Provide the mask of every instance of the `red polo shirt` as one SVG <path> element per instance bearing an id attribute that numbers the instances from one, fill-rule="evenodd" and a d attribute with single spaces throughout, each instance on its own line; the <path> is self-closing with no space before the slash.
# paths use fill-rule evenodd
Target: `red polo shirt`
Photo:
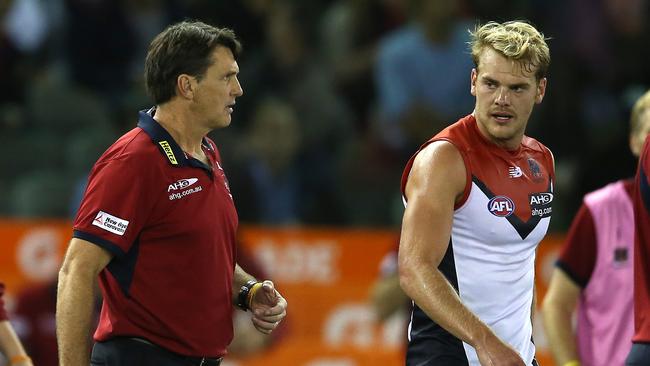
<path id="1" fill-rule="evenodd" d="M 74 224 L 74 237 L 88 241 L 109 251 L 114 257 L 100 275 L 100 286 L 104 298 L 98 327 L 94 335 L 95 341 L 103 341 L 118 336 L 140 337 L 179 354 L 204 357 L 219 357 L 224 355 L 233 335 L 231 290 L 236 251 L 235 241 L 238 219 L 217 149 L 211 139 L 203 138 L 203 149 L 210 161 L 209 166 L 185 154 L 164 128 L 152 118 L 153 110 L 140 112 L 138 127 L 119 138 L 97 161 L 91 172 L 87 188 Z"/>

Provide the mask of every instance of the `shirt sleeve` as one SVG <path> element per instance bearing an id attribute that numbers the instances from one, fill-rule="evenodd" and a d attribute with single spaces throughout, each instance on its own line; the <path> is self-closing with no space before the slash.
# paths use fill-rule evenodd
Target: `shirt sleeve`
<path id="1" fill-rule="evenodd" d="M 583 203 L 580 208 L 573 221 L 570 228 L 565 242 L 558 259 L 556 266 L 562 270 L 577 284 L 583 288 L 587 286 L 595 265 L 597 250 L 595 229 L 592 215 L 587 206 Z"/>
<path id="2" fill-rule="evenodd" d="M 151 180 L 153 168 L 141 162 L 146 159 L 126 158 L 121 158 L 102 162 L 98 162 L 93 169 L 77 215 L 74 221 L 73 236 L 88 241 L 105 249 L 117 256 L 126 253 L 135 242 L 146 223 L 153 209 L 155 201 L 153 197 L 161 197 L 159 190 L 163 187 L 162 181 Z"/>
<path id="3" fill-rule="evenodd" d="M 8 320 L 8 317 L 6 311 L 4 307 L 4 302 L 3 298 L 5 287 L 3 283 L 0 283 L 0 321 Z"/>

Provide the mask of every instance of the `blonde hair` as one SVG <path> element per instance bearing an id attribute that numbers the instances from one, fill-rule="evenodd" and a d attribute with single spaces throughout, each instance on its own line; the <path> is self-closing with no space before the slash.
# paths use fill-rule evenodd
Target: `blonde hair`
<path id="1" fill-rule="evenodd" d="M 525 21 L 511 21 L 500 23 L 491 21 L 483 25 L 477 25 L 474 31 L 470 31 L 471 40 L 469 44 L 473 60 L 477 70 L 479 66 L 479 58 L 485 47 L 490 47 L 504 56 L 517 62 L 528 72 L 535 72 L 536 79 L 539 80 L 545 77 L 550 63 L 550 54 L 548 46 L 546 42 L 547 38 L 533 26 Z"/>
<path id="2" fill-rule="evenodd" d="M 630 123 L 630 133 L 634 135 L 638 133 L 641 128 L 642 128 L 640 119 L 642 114 L 648 109 L 650 108 L 650 90 L 642 95 L 635 103 L 632 110 L 631 114 Z"/>

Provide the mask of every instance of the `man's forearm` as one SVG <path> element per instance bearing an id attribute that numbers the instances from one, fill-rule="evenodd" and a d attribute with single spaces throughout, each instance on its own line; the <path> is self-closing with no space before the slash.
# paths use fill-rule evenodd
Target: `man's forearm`
<path id="1" fill-rule="evenodd" d="M 553 356 L 557 364 L 562 365 L 570 361 L 579 360 L 575 338 L 571 323 L 572 311 L 564 308 L 558 304 L 545 303 L 543 310 L 544 327 Z"/>
<path id="2" fill-rule="evenodd" d="M 95 286 L 96 278 L 91 274 L 79 273 L 78 269 L 62 269 L 59 275 L 56 312 L 56 329 L 59 353 L 59 366 L 87 366 L 89 362 L 89 339 L 95 293 Z"/>
<path id="3" fill-rule="evenodd" d="M 25 353 L 24 349 L 13 329 L 9 321 L 5 320 L 0 322 L 0 349 L 5 356 L 9 359 L 15 356 L 24 355 Z"/>
<path id="4" fill-rule="evenodd" d="M 463 305 L 454 289 L 438 269 L 421 268 L 420 270 L 413 270 L 407 271 L 410 275 L 400 277 L 402 287 L 410 298 L 434 321 L 456 337 L 475 347 L 487 338 L 494 335 L 490 329 L 474 314 Z"/>

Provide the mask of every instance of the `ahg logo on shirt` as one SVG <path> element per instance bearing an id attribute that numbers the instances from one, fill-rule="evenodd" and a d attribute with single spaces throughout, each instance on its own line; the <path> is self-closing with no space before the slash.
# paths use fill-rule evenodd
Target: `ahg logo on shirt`
<path id="1" fill-rule="evenodd" d="M 130 221 L 125 220 L 109 214 L 103 211 L 99 211 L 96 216 L 91 225 L 97 226 L 105 230 L 110 232 L 121 236 L 124 235 Z"/>

